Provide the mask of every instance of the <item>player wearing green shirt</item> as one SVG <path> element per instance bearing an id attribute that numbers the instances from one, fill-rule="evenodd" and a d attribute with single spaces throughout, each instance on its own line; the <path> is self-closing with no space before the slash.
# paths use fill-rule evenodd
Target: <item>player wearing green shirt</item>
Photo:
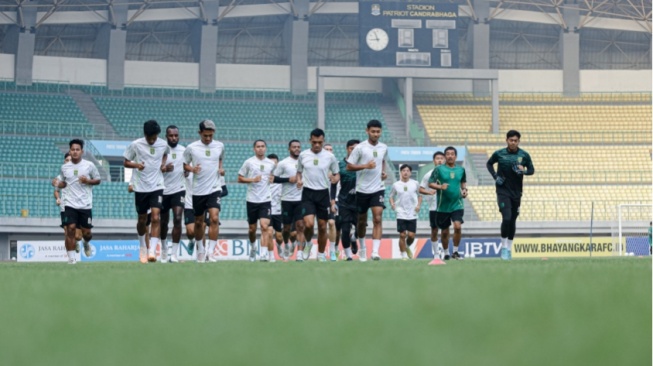
<path id="1" fill-rule="evenodd" d="M 450 146 L 444 150 L 445 158 L 445 164 L 439 166 L 434 169 L 429 182 L 429 187 L 437 190 L 438 204 L 436 216 L 436 221 L 437 225 L 441 230 L 441 239 L 443 248 L 445 252 L 444 260 L 448 260 L 451 258 L 460 259 L 458 249 L 462 234 L 462 227 L 464 212 L 464 204 L 463 199 L 467 197 L 466 178 L 465 168 L 456 165 L 457 151 L 454 147 Z M 454 251 L 450 258 L 448 248 L 449 244 L 450 226 L 453 221 L 454 233 L 453 237 Z"/>
<path id="2" fill-rule="evenodd" d="M 511 259 L 511 249 L 516 229 L 516 221 L 519 214 L 523 184 L 523 177 L 526 175 L 533 175 L 535 172 L 530 155 L 525 151 L 519 148 L 519 144 L 521 135 L 517 130 L 509 130 L 506 136 L 507 147 L 506 148 L 495 151 L 487 162 L 486 167 L 495 180 L 496 186 L 497 200 L 502 217 L 501 232 L 502 243 L 501 256 L 502 260 L 507 260 Z M 497 171 L 493 170 L 495 162 L 497 165 Z"/>

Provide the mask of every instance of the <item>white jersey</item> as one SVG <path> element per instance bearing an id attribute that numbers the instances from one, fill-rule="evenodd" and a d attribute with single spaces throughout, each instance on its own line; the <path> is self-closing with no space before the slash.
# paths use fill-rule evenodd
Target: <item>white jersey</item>
<path id="1" fill-rule="evenodd" d="M 435 195 L 424 195 L 424 199 L 426 199 L 428 203 L 429 211 L 436 211 L 437 209 L 437 194 L 433 194 Z M 431 176 L 434 169 L 432 169 L 424 175 L 421 181 L 420 187 L 424 188 L 431 191 L 435 191 L 435 190 L 429 187 L 429 179 Z"/>
<path id="2" fill-rule="evenodd" d="M 275 163 L 271 160 L 267 158 L 261 160 L 255 156 L 246 160 L 238 172 L 238 175 L 248 178 L 254 178 L 260 176 L 261 180 L 256 183 L 248 183 L 247 188 L 246 201 L 254 203 L 271 202 L 271 192 L 269 179 L 275 167 Z"/>
<path id="3" fill-rule="evenodd" d="M 271 195 L 271 215 L 281 215 L 281 205 L 282 185 L 280 184 L 272 184 L 270 185 Z"/>
<path id="4" fill-rule="evenodd" d="M 66 182 L 66 191 L 64 195 L 64 206 L 76 209 L 92 209 L 92 204 L 93 198 L 91 185 L 83 184 L 79 182 L 78 177 L 84 176 L 90 179 L 100 179 L 99 173 L 95 165 L 87 160 L 81 159 L 79 163 L 75 164 L 71 162 L 64 164 L 61 168 L 60 176 L 62 181 Z"/>
<path id="5" fill-rule="evenodd" d="M 396 211 L 396 219 L 413 220 L 417 218 L 417 213 L 414 211 L 417 206 L 419 194 L 419 184 L 416 180 L 410 179 L 408 182 L 398 181 L 393 184 L 390 195 L 394 200 Z"/>
<path id="6" fill-rule="evenodd" d="M 125 151 L 123 157 L 130 161 L 144 165 L 144 169 L 141 171 L 134 169 L 132 174 L 135 175 L 133 182 L 133 188 L 135 192 L 144 193 L 165 189 L 163 174 L 161 171 L 163 156 L 169 153 L 169 148 L 165 140 L 158 138 L 153 145 L 148 144 L 145 138 L 141 138 L 132 142 Z"/>
<path id="7" fill-rule="evenodd" d="M 188 145 L 183 155 L 185 163 L 195 167 L 200 164 L 201 170 L 198 174 L 193 174 L 192 186 L 192 194 L 198 196 L 204 196 L 221 190 L 219 175 L 219 166 L 221 160 L 223 160 L 225 151 L 224 144 L 219 141 L 212 141 L 210 144 L 206 145 L 199 140 Z"/>
<path id="8" fill-rule="evenodd" d="M 274 171 L 274 175 L 283 178 L 288 178 L 296 176 L 297 172 L 298 160 L 291 157 L 287 157 L 279 162 L 276 167 Z M 282 187 L 281 200 L 283 201 L 296 202 L 301 201 L 302 189 L 297 187 L 297 184 L 288 182 L 289 183 L 282 183 Z"/>
<path id="9" fill-rule="evenodd" d="M 171 172 L 163 172 L 165 188 L 163 194 L 166 195 L 170 195 L 179 192 L 184 191 L 185 189 L 183 161 L 183 154 L 186 148 L 178 144 L 175 148 L 170 148 L 170 151 L 167 157 L 166 165 L 172 163 L 175 169 Z"/>
<path id="10" fill-rule="evenodd" d="M 185 179 L 185 188 L 186 190 L 184 199 L 185 205 L 184 204 L 184 209 L 193 209 L 193 205 L 192 198 L 193 192 L 192 188 L 193 174 L 191 171 Z"/>
<path id="11" fill-rule="evenodd" d="M 309 149 L 301 152 L 298 159 L 298 164 L 297 171 L 302 173 L 303 188 L 304 187 L 314 190 L 320 190 L 329 189 L 331 184 L 329 177 L 329 171 L 334 175 L 339 173 L 338 161 L 333 154 L 325 150 L 320 151 L 320 153 L 316 154 L 311 150 Z"/>
<path id="12" fill-rule="evenodd" d="M 361 193 L 370 194 L 385 190 L 384 182 L 382 179 L 383 166 L 387 155 L 387 145 L 379 142 L 375 145 L 371 145 L 367 140 L 357 145 L 352 152 L 347 160 L 348 163 L 356 165 L 363 165 L 368 163 L 373 159 L 376 163 L 375 169 L 363 169 L 356 172 L 356 191 Z"/>

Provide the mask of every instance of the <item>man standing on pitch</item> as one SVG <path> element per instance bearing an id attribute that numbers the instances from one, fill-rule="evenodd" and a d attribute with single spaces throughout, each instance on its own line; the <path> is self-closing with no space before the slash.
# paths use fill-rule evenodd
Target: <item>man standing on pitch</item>
<path id="1" fill-rule="evenodd" d="M 435 258 L 443 259 L 445 253 L 439 253 L 438 238 L 437 240 L 438 230 L 436 219 L 436 215 L 438 203 L 436 193 L 438 192 L 429 187 L 429 180 L 435 168 L 442 165 L 445 161 L 444 152 L 436 151 L 433 156 L 434 169 L 427 172 L 423 177 L 420 184 L 420 194 L 427 195 L 426 201 L 427 199 L 429 210 L 429 219 L 431 230 L 431 234 L 430 238 L 432 247 L 432 252 Z"/>
<path id="2" fill-rule="evenodd" d="M 385 170 L 385 161 L 387 154 L 387 146 L 379 141 L 382 131 L 382 124 L 377 120 L 370 120 L 367 125 L 368 140 L 364 141 L 357 145 L 347 160 L 347 170 L 357 172 L 357 178 L 356 201 L 358 209 L 358 217 L 359 257 L 361 261 L 367 261 L 365 240 L 368 209 L 372 209 L 373 223 L 373 243 L 372 260 L 380 260 L 379 250 L 382 236 L 382 215 L 385 207 L 384 202 L 385 187 L 384 182 L 386 177 Z"/>
<path id="3" fill-rule="evenodd" d="M 351 238 L 351 227 L 357 223 L 358 215 L 356 205 L 356 173 L 346 169 L 347 165 L 347 159 L 355 148 L 361 141 L 353 139 L 346 143 L 347 156 L 339 162 L 340 182 L 340 189 L 337 196 L 338 214 L 336 217 L 336 230 L 343 232 L 341 236 L 343 248 L 345 253 L 346 261 L 353 261 L 352 256 L 357 253 L 356 237 Z M 337 184 L 332 184 L 331 191 L 331 196 L 332 200 L 336 198 Z"/>
<path id="4" fill-rule="evenodd" d="M 179 131 L 176 126 L 172 125 L 167 127 L 166 132 L 166 138 L 170 151 L 167 157 L 167 165 L 162 169 L 164 177 L 164 186 L 161 219 L 161 263 L 165 263 L 169 260 L 174 263 L 178 262 L 177 256 L 181 238 L 181 223 L 185 201 L 185 174 L 189 174 L 183 170 L 183 155 L 185 148 L 179 144 Z M 167 234 L 171 208 L 173 212 L 172 244 L 171 259 L 168 258 Z"/>
<path id="5" fill-rule="evenodd" d="M 72 139 L 69 144 L 71 160 L 63 165 L 58 178 L 53 179 L 52 184 L 55 188 L 66 189 L 64 197 L 64 212 L 63 225 L 67 228 L 66 232 L 65 245 L 68 257 L 68 264 L 76 264 L 76 239 L 75 235 L 77 228 L 81 228 L 86 256 L 91 256 L 90 243 L 92 236 L 92 206 L 93 202 L 92 187 L 101 183 L 100 175 L 94 164 L 86 160 L 82 159 L 84 142 L 78 139 Z"/>
<path id="6" fill-rule="evenodd" d="M 302 209 L 304 217 L 305 237 L 309 243 L 312 239 L 316 215 L 318 219 L 318 250 L 317 261 L 326 262 L 325 252 L 327 239 L 327 224 L 329 213 L 332 209 L 329 192 L 330 185 L 338 182 L 340 178 L 337 160 L 333 154 L 323 149 L 324 139 L 324 131 L 318 128 L 312 131 L 310 135 L 311 148 L 300 153 L 298 160 L 297 175 L 297 181 L 303 187 L 302 196 Z M 330 179 L 328 173 L 332 174 Z"/>
<path id="7" fill-rule="evenodd" d="M 441 237 L 443 248 L 445 252 L 444 260 L 448 260 L 451 258 L 457 259 L 461 259 L 458 250 L 462 234 L 462 228 L 464 212 L 464 204 L 463 199 L 467 197 L 466 176 L 465 170 L 463 167 L 456 165 L 457 151 L 454 147 L 450 146 L 444 149 L 445 159 L 445 164 L 435 168 L 429 180 L 429 187 L 438 190 L 438 206 L 436 216 L 436 222 L 441 231 Z M 449 243 L 450 227 L 453 221 L 454 228 L 453 243 L 454 247 L 454 251 L 450 258 L 449 254 Z"/>
<path id="8" fill-rule="evenodd" d="M 291 140 L 288 145 L 289 156 L 277 164 L 274 172 L 275 176 L 274 183 L 282 183 L 281 207 L 282 213 L 283 232 L 282 233 L 284 242 L 291 240 L 291 245 L 287 253 L 288 259 L 294 254 L 294 248 L 298 247 L 296 261 L 303 261 L 303 250 L 306 244 L 304 233 L 304 225 L 301 200 L 302 198 L 302 186 L 297 183 L 297 176 L 298 158 L 301 152 L 301 143 L 297 140 Z"/>
<path id="9" fill-rule="evenodd" d="M 523 179 L 524 175 L 533 175 L 535 171 L 530 155 L 525 151 L 519 148 L 521 134 L 515 130 L 511 130 L 507 132 L 506 139 L 507 147 L 494 152 L 487 162 L 486 166 L 495 181 L 498 206 L 502 216 L 501 231 L 502 244 L 501 257 L 504 260 L 511 260 L 511 249 L 516 230 L 516 221 L 519 214 L 523 187 Z M 496 163 L 499 165 L 495 172 L 494 165 Z"/>
<path id="10" fill-rule="evenodd" d="M 217 243 L 219 232 L 219 216 L 221 205 L 221 186 L 219 176 L 224 175 L 223 162 L 225 148 L 222 142 L 213 140 L 216 129 L 215 123 L 210 120 L 204 120 L 199 125 L 200 140 L 190 143 L 184 152 L 184 170 L 193 173 L 192 184 L 192 197 L 193 212 L 195 219 L 194 232 L 197 251 L 197 263 L 205 262 L 206 251 L 203 244 L 205 213 L 209 212 L 209 253 L 213 252 Z"/>
<path id="11" fill-rule="evenodd" d="M 409 165 L 405 164 L 400 167 L 400 180 L 394 183 L 390 195 L 390 202 L 392 209 L 396 212 L 397 224 L 397 231 L 400 235 L 399 244 L 402 259 L 406 260 L 412 257 L 407 254 L 407 249 L 414 242 L 417 224 L 417 218 L 423 197 L 419 194 L 419 183 L 411 178 L 412 169 Z"/>
<path id="12" fill-rule="evenodd" d="M 124 167 L 134 169 L 133 189 L 135 193 L 135 201 L 138 218 L 137 229 L 140 247 L 140 261 L 144 263 L 156 261 L 156 249 L 160 236 L 160 213 L 162 206 L 162 197 L 165 186 L 162 172 L 166 167 L 167 155 L 170 151 L 166 142 L 158 137 L 161 131 L 159 124 L 154 120 L 150 120 L 144 123 L 143 129 L 145 137 L 133 141 L 127 148 L 124 154 Z M 151 237 L 148 249 L 145 238 L 146 231 L 147 213 L 151 208 Z"/>

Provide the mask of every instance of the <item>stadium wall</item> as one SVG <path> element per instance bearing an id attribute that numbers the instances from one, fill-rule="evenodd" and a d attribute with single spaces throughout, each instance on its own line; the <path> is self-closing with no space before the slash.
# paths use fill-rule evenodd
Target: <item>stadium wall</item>
<path id="1" fill-rule="evenodd" d="M 106 61 L 98 59 L 34 56 L 34 81 L 59 81 L 83 85 L 106 84 Z M 276 65 L 216 64 L 216 82 L 219 89 L 279 89 L 288 90 L 290 85 L 290 66 Z M 198 88 L 198 64 L 188 63 L 137 61 L 125 61 L 125 85 L 132 85 Z M 580 70 L 581 92 L 651 92 L 652 70 Z M 501 92 L 530 92 L 561 93 L 563 89 L 563 75 L 561 70 L 499 70 L 499 87 Z M 415 80 L 413 89 L 417 92 L 472 92 L 472 83 L 468 80 Z M 346 78 L 328 78 L 325 85 L 327 90 L 348 90 L 382 92 L 382 79 Z M 0 79 L 14 79 L 14 56 L 9 54 L 0 54 Z M 316 67 L 308 67 L 308 90 L 316 90 Z"/>

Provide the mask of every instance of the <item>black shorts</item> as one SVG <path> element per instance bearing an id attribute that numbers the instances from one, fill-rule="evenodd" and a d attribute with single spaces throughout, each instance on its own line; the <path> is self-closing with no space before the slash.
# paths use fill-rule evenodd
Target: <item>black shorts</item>
<path id="1" fill-rule="evenodd" d="M 194 210 L 192 209 L 184 209 L 184 219 L 185 225 L 194 224 L 195 222 Z M 208 211 L 205 214 L 205 223 L 208 227 L 210 224 L 210 219 Z"/>
<path id="2" fill-rule="evenodd" d="M 75 224 L 77 228 L 83 228 L 88 229 L 93 228 L 92 221 L 92 209 L 77 209 L 70 207 L 66 206 L 65 208 L 63 220 L 63 225 L 67 226 L 71 224 Z"/>
<path id="3" fill-rule="evenodd" d="M 162 210 L 167 213 L 171 208 L 176 207 L 184 207 L 185 203 L 185 191 L 179 191 L 181 192 L 174 193 L 170 195 L 163 195 L 162 206 Z"/>
<path id="4" fill-rule="evenodd" d="M 406 231 L 414 233 L 416 232 L 417 223 L 416 219 L 411 220 L 397 219 L 397 232 L 401 233 Z"/>
<path id="5" fill-rule="evenodd" d="M 135 202 L 137 214 L 140 215 L 146 214 L 149 209 L 154 208 L 162 209 L 163 190 L 158 190 L 151 192 L 135 192 Z"/>
<path id="6" fill-rule="evenodd" d="M 464 223 L 463 217 L 464 215 L 464 210 L 458 210 L 451 212 L 436 212 L 436 219 L 437 225 L 440 230 L 449 228 L 452 222 L 456 222 Z"/>
<path id="7" fill-rule="evenodd" d="M 329 208 L 328 220 L 334 220 L 335 222 L 336 218 L 336 214 L 332 213 L 330 209 Z"/>
<path id="8" fill-rule="evenodd" d="M 303 220 L 302 207 L 302 201 L 281 201 L 282 211 L 282 222 L 284 225 L 293 224 L 297 221 Z"/>
<path id="9" fill-rule="evenodd" d="M 340 231 L 344 225 L 349 225 L 356 224 L 358 220 L 357 215 L 356 209 L 349 208 L 341 206 L 338 206 L 338 215 L 336 218 L 336 230 Z"/>
<path id="10" fill-rule="evenodd" d="M 329 189 L 319 190 L 314 190 L 307 188 L 303 188 L 302 193 L 302 210 L 303 216 L 315 215 L 320 220 L 328 220 L 330 208 L 330 200 Z"/>
<path id="11" fill-rule="evenodd" d="M 356 195 L 356 204 L 358 208 L 358 213 L 363 214 L 368 212 L 369 208 L 374 207 L 381 207 L 385 209 L 384 198 L 385 190 L 380 191 L 369 194 L 357 192 Z"/>
<path id="12" fill-rule="evenodd" d="M 429 211 L 429 220 L 430 226 L 432 229 L 436 229 L 438 228 L 437 223 L 437 212 L 435 211 Z"/>
<path id="13" fill-rule="evenodd" d="M 64 222 L 65 212 L 63 211 L 60 212 L 61 223 L 60 227 L 63 228 L 65 227 Z"/>
<path id="14" fill-rule="evenodd" d="M 282 215 L 278 214 L 279 215 L 272 215 L 271 218 L 272 226 L 275 232 L 282 232 Z"/>
<path id="15" fill-rule="evenodd" d="M 221 191 L 217 191 L 206 195 L 199 196 L 193 195 L 192 198 L 194 216 L 204 216 L 208 209 L 214 208 L 221 209 Z"/>
<path id="16" fill-rule="evenodd" d="M 256 224 L 258 220 L 263 219 L 271 219 L 271 202 L 263 202 L 259 203 L 247 202 L 246 204 L 247 208 L 247 212 L 248 224 L 253 225 L 251 224 Z"/>
<path id="17" fill-rule="evenodd" d="M 499 211 L 500 211 L 504 220 L 509 220 L 513 219 L 513 214 L 515 219 L 519 214 L 519 212 L 521 203 L 521 199 L 515 199 L 505 195 L 497 195 L 497 202 L 499 207 Z"/>

